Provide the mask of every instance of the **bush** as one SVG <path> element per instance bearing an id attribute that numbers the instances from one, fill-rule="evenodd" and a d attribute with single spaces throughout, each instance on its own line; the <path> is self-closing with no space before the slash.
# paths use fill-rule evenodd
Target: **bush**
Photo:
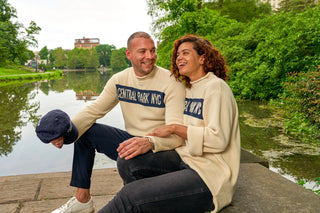
<path id="1" fill-rule="evenodd" d="M 292 132 L 301 133 L 305 135 L 309 134 L 313 137 L 320 138 L 320 74 L 320 70 L 306 73 L 301 72 L 299 73 L 291 73 L 287 75 L 286 82 L 282 83 L 283 89 L 283 93 L 280 98 L 278 104 L 280 104 L 282 108 L 287 119 L 287 131 Z"/>

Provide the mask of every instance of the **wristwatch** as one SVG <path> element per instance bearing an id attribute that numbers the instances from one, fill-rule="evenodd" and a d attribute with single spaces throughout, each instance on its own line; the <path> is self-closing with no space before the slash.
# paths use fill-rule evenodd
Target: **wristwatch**
<path id="1" fill-rule="evenodd" d="M 150 137 L 147 137 L 150 144 L 151 144 L 152 148 L 153 151 L 154 149 L 154 144 L 151 139 Z"/>

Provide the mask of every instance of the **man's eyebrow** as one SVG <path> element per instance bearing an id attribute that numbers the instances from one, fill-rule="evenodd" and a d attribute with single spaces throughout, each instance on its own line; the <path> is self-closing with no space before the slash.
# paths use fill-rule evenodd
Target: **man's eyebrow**
<path id="1" fill-rule="evenodd" d="M 143 50 L 144 51 L 148 49 L 146 48 L 141 48 L 137 49 L 139 51 Z M 154 48 L 150 49 L 152 50 L 156 50 L 155 46 Z"/>

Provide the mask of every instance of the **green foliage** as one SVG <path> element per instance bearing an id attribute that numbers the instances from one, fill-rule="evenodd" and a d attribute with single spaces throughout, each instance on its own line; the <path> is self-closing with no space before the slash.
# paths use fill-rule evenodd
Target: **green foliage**
<path id="1" fill-rule="evenodd" d="M 176 39 L 186 34 L 196 34 L 207 38 L 220 50 L 227 61 L 230 69 L 230 79 L 228 83 L 232 87 L 234 94 L 240 98 L 247 99 L 267 100 L 277 98 L 282 91 L 281 83 L 285 80 L 286 73 L 297 72 L 307 72 L 314 69 L 319 65 L 320 59 L 320 11 L 319 7 L 307 10 L 302 13 L 283 13 L 268 15 L 268 9 L 265 9 L 266 5 L 262 6 L 254 6 L 252 0 L 240 1 L 241 7 L 236 10 L 238 16 L 244 7 L 252 7 L 251 12 L 243 13 L 239 18 L 232 18 L 231 11 L 233 0 L 219 1 L 219 6 L 214 9 L 218 2 L 188 1 L 160 1 L 155 0 L 147 2 L 150 7 L 149 12 L 153 17 L 160 14 L 160 18 L 156 19 L 154 23 L 154 28 L 160 31 L 156 34 L 161 42 L 158 48 L 158 65 L 170 69 L 172 45 Z M 228 9 L 229 17 L 223 17 L 221 13 L 226 13 Z M 242 22 L 236 21 L 241 19 L 240 17 L 244 18 Z M 159 20 L 163 21 L 160 26 Z M 249 16 L 244 17 L 244 14 Z"/>
<path id="2" fill-rule="evenodd" d="M 49 58 L 48 57 L 49 52 L 47 48 L 47 46 L 44 46 L 39 52 L 40 59 L 44 60 Z"/>
<path id="3" fill-rule="evenodd" d="M 89 68 L 94 69 L 99 67 L 99 57 L 97 52 L 96 49 L 92 48 L 93 49 L 90 49 L 86 51 L 87 55 L 86 60 L 85 68 Z"/>
<path id="4" fill-rule="evenodd" d="M 162 67 L 169 68 L 171 61 L 171 53 L 173 46 L 173 42 L 178 38 L 186 34 L 196 34 L 202 36 L 213 34 L 215 35 L 220 33 L 223 26 L 228 26 L 236 22 L 233 20 L 221 17 L 217 11 L 210 10 L 205 8 L 205 9 L 200 10 L 192 12 L 187 12 L 182 15 L 175 25 L 170 26 L 163 30 L 161 34 L 159 34 L 161 42 L 158 48 L 158 57 L 157 64 Z"/>
<path id="5" fill-rule="evenodd" d="M 98 55 L 96 51 L 97 50 L 93 48 L 91 49 L 84 49 L 74 48 L 74 49 L 68 52 L 68 58 L 67 67 L 71 69 L 75 69 L 92 68 L 94 69 L 98 67 L 99 66 L 99 62 Z"/>
<path id="6" fill-rule="evenodd" d="M 309 136 L 315 138 L 320 138 L 320 132 L 318 131 L 320 128 L 320 74 L 319 69 L 318 71 L 303 73 L 304 72 L 296 73 L 292 73 L 288 75 L 286 80 L 283 84 L 284 91 L 280 99 L 275 103 L 280 107 L 284 114 L 287 119 L 287 126 L 286 131 L 295 134 L 304 135 Z"/>
<path id="7" fill-rule="evenodd" d="M 15 8 L 11 7 L 7 0 L 0 0 L 0 67 L 7 63 L 19 62 L 22 63 L 29 59 L 27 51 L 29 46 L 36 46 L 37 42 L 34 36 L 36 34 L 38 34 L 41 28 L 37 26 L 35 22 L 31 21 L 28 27 L 26 28 L 21 24 L 17 22 L 13 23 L 12 19 L 17 17 Z"/>
<path id="8" fill-rule="evenodd" d="M 67 56 L 65 51 L 60 47 L 55 49 L 51 52 L 52 55 L 54 67 L 59 68 L 65 68 L 65 67 L 67 64 Z"/>
<path id="9" fill-rule="evenodd" d="M 311 8 L 315 8 L 316 6 L 316 1 L 312 0 L 282 0 L 279 5 L 280 5 L 280 9 L 279 7 L 278 12 L 287 12 L 300 13 L 306 10 Z"/>
<path id="10" fill-rule="evenodd" d="M 103 44 L 95 47 L 96 50 L 99 57 L 99 63 L 105 67 L 109 67 L 110 66 L 110 62 L 112 51 L 116 49 L 117 48 L 113 45 Z"/>
<path id="11" fill-rule="evenodd" d="M 172 47 L 175 40 L 186 34 L 196 34 L 210 40 L 216 48 L 220 50 L 225 58 L 229 67 L 229 78 L 228 83 L 232 89 L 235 96 L 241 99 L 262 100 L 273 100 L 285 95 L 282 99 L 289 97 L 299 97 L 299 102 L 295 102 L 294 98 L 283 101 L 283 105 L 291 107 L 293 103 L 297 107 L 291 109 L 297 113 L 288 114 L 287 131 L 314 135 L 319 136 L 319 97 L 313 92 L 318 91 L 319 80 L 310 81 L 311 75 L 317 79 L 315 72 L 320 63 L 320 7 L 311 4 L 298 11 L 284 10 L 276 14 L 270 14 L 270 3 L 264 4 L 249 0 L 238 1 L 232 0 L 206 1 L 196 0 L 163 1 L 157 0 L 149 0 L 148 4 L 149 8 L 148 13 L 153 17 L 153 27 L 159 40 L 157 65 L 170 69 Z M 302 89 L 303 84 L 296 84 L 296 88 L 283 83 L 289 82 L 288 73 L 296 73 L 309 79 L 306 89 Z M 306 4 L 311 1 L 307 0 Z"/>
<path id="12" fill-rule="evenodd" d="M 202 2 L 202 0 L 179 0 L 171 1 L 153 0 L 149 0 L 147 1 L 148 7 L 148 13 L 153 19 L 153 30 L 157 35 L 157 32 L 161 32 L 162 31 L 167 27 L 171 25 L 175 25 L 176 21 L 185 13 L 189 12 L 193 12 L 201 8 Z"/>
<path id="13" fill-rule="evenodd" d="M 13 67 L 8 66 L 4 67 L 0 67 L 0 76 L 5 75 L 10 75 L 27 74 L 32 73 L 31 71 L 23 67 Z"/>
<path id="14" fill-rule="evenodd" d="M 113 71 L 119 71 L 124 69 L 128 67 L 128 62 L 127 64 L 125 50 L 127 48 L 122 48 L 113 51 L 111 57 L 111 67 Z"/>
<path id="15" fill-rule="evenodd" d="M 320 177 L 316 178 L 313 180 L 317 182 L 316 183 L 313 187 L 312 189 L 308 189 L 311 191 L 319 195 L 320 195 Z M 300 185 L 306 188 L 305 185 L 307 182 L 306 180 L 299 180 L 298 183 L 298 185 Z"/>
<path id="16" fill-rule="evenodd" d="M 26 125 L 26 118 L 34 117 L 40 106 L 38 102 L 33 103 L 28 100 L 34 98 L 34 94 L 30 93 L 35 87 L 31 84 L 28 85 L 17 86 L 13 85 L 9 86 L 0 88 L 0 111 L 5 112 L 0 118 L 0 127 L 1 131 L 0 142 L 0 156 L 6 156 L 12 152 L 13 147 L 21 138 L 21 131 L 22 127 Z"/>
<path id="17" fill-rule="evenodd" d="M 313 70 L 318 66 L 320 57 L 320 12 L 319 8 L 308 10 L 301 14 L 283 13 L 255 20 L 246 26 L 248 27 L 237 35 L 229 37 L 222 37 L 216 41 L 217 46 L 220 47 L 230 66 L 231 71 L 230 80 L 230 84 L 235 94 L 241 98 L 250 99 L 260 99 L 267 100 L 271 98 L 277 98 L 282 91 L 281 82 L 283 82 L 287 73 L 300 71 L 305 72 Z"/>
<path id="18" fill-rule="evenodd" d="M 258 2 L 254 0 L 224 0 L 221 5 L 216 3 L 218 2 L 215 1 L 207 3 L 209 8 L 214 9 L 220 11 L 222 16 L 228 17 L 228 18 L 237 20 L 237 21 L 246 23 L 252 21 L 253 19 L 260 18 L 263 16 L 270 15 L 272 10 L 271 9 L 271 5 L 268 3 Z"/>

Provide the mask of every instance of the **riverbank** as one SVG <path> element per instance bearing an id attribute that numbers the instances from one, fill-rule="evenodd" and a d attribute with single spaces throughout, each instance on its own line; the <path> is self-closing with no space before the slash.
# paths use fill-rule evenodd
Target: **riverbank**
<path id="1" fill-rule="evenodd" d="M 59 78 L 63 76 L 63 72 L 59 70 L 55 71 L 42 72 L 36 72 L 30 69 L 19 67 L 1 67 L 0 70 L 0 86 L 4 86 L 12 84 L 21 83 L 25 83 L 39 80 L 48 79 Z"/>
<path id="2" fill-rule="evenodd" d="M 315 194 L 271 171 L 267 168 L 268 162 L 242 149 L 240 172 L 235 194 L 231 205 L 222 210 L 221 213 L 246 212 L 264 213 L 269 212 L 280 212 L 284 213 L 301 212 L 316 213 L 320 208 L 320 196 Z M 0 189 L 2 192 L 0 196 L 0 212 L 5 213 L 49 212 L 62 205 L 75 194 L 75 189 L 69 186 L 71 172 L 59 172 L 57 173 L 50 173 L 14 176 L 0 177 Z M 95 204 L 96 212 L 115 196 L 122 186 L 122 182 L 115 167 L 110 169 L 97 169 L 93 171 L 91 190 Z"/>

